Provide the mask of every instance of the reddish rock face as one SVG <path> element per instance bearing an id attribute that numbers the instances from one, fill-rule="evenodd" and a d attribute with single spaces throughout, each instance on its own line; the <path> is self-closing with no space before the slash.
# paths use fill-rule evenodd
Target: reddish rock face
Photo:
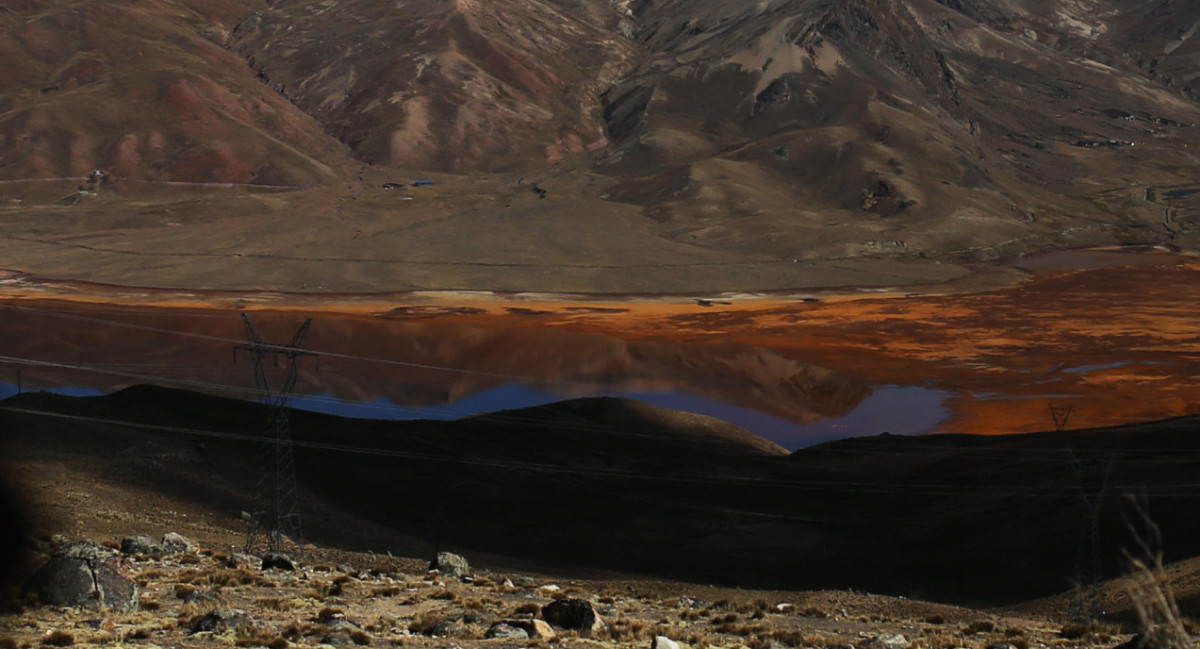
<path id="1" fill-rule="evenodd" d="M 0 16 L 0 50 L 6 63 L 0 77 L 4 98 L 0 107 L 0 179 L 78 177 L 100 167 L 122 178 L 200 182 L 255 182 L 263 169 L 275 169 L 274 183 L 293 185 L 332 181 L 345 163 L 343 146 L 322 132 L 320 125 L 259 81 L 246 62 L 220 45 L 234 26 L 252 12 L 248 6 L 234 2 L 196 3 L 162 0 L 144 3 L 107 3 L 79 8 L 65 1 L 10 5 Z"/>

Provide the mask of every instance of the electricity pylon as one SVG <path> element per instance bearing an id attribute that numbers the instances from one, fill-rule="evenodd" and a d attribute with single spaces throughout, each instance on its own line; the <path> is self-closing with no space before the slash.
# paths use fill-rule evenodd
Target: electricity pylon
<path id="1" fill-rule="evenodd" d="M 242 514 L 248 525 L 245 552 L 250 553 L 259 534 L 265 534 L 268 551 L 282 552 L 285 538 L 291 538 L 299 549 L 303 539 L 298 493 L 289 424 L 288 402 L 298 378 L 298 360 L 303 357 L 315 357 L 319 365 L 319 358 L 315 353 L 304 349 L 303 344 L 312 320 L 307 318 L 288 344 L 264 343 L 247 314 L 241 313 L 248 343 L 235 346 L 235 359 L 239 350 L 248 352 L 252 360 L 259 398 L 264 408 L 266 426 L 261 449 L 260 469 L 255 488 L 255 511 Z M 278 391 L 272 391 L 263 362 L 265 356 L 271 356 L 277 367 L 281 356 L 286 362 L 286 379 Z"/>

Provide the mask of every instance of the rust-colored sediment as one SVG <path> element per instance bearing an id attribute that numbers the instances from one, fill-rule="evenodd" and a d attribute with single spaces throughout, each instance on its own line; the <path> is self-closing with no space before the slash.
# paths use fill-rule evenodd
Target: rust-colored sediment
<path id="1" fill-rule="evenodd" d="M 185 294 L 70 285 L 15 283 L 6 286 L 9 297 L 215 309 L 309 310 L 355 316 L 461 323 L 481 327 L 548 327 L 639 340 L 721 344 L 731 341 L 765 347 L 797 360 L 854 373 L 875 384 L 919 384 L 951 391 L 950 418 L 941 426 L 944 432 L 999 434 L 1053 429 L 1050 407 L 1070 408 L 1069 428 L 1100 426 L 1200 413 L 1200 263 L 1166 258 L 1162 264 L 1047 271 L 1018 286 L 964 295 L 840 295 L 817 302 L 796 298 L 742 298 L 701 303 L 677 298 L 605 300 L 483 294 L 412 294 L 319 300 L 311 296 L 253 296 L 196 292 Z"/>

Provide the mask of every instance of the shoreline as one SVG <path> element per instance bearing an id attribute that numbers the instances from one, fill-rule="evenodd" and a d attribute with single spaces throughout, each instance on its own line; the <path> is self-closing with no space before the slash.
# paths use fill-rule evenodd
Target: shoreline
<path id="1" fill-rule="evenodd" d="M 1106 246 L 1044 252 L 1012 260 L 955 265 L 967 273 L 944 281 L 872 286 L 850 284 L 800 288 L 703 292 L 614 293 L 590 292 L 512 291 L 469 289 L 420 289 L 368 292 L 306 292 L 268 289 L 249 290 L 139 286 L 45 277 L 12 269 L 0 269 L 0 301 L 43 301 L 133 307 L 291 312 L 302 311 L 348 315 L 380 315 L 401 307 L 441 306 L 479 309 L 490 313 L 514 305 L 548 308 L 570 304 L 627 307 L 672 306 L 766 306 L 800 302 L 834 302 L 911 297 L 942 297 L 980 294 L 1017 287 L 1041 277 L 1123 266 L 1195 263 L 1200 259 L 1198 251 L 1172 251 L 1160 248 Z"/>

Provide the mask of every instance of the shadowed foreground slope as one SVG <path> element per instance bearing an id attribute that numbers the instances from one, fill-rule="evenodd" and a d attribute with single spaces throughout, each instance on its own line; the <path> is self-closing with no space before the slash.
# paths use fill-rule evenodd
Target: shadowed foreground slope
<path id="1" fill-rule="evenodd" d="M 1063 590 L 1074 576 L 1079 534 L 1085 518 L 1078 491 L 1095 489 L 1094 466 L 1113 466 L 1100 517 L 1104 571 L 1115 575 L 1119 548 L 1126 544 L 1119 516 L 1125 492 L 1145 490 L 1175 557 L 1200 553 L 1194 541 L 1196 494 L 1187 487 L 1200 445 L 1194 418 L 1106 430 L 1001 437 L 936 436 L 913 438 L 885 436 L 847 440 L 787 454 L 750 434 L 711 419 L 610 399 L 587 399 L 451 422 L 376 422 L 292 413 L 297 466 L 309 535 L 316 540 L 356 548 L 427 554 L 432 546 L 459 548 L 503 563 L 577 572 L 627 571 L 699 582 L 796 588 L 842 587 L 981 602 L 1012 601 Z M 221 517 L 247 508 L 258 445 L 244 440 L 258 434 L 257 405 L 153 388 L 133 388 L 108 397 L 74 399 L 43 394 L 25 394 L 5 401 L 4 422 L 20 466 L 62 463 L 95 484 L 125 484 L 145 493 L 190 501 Z M 1081 474 L 1072 469 L 1071 453 L 1081 462 Z"/>

